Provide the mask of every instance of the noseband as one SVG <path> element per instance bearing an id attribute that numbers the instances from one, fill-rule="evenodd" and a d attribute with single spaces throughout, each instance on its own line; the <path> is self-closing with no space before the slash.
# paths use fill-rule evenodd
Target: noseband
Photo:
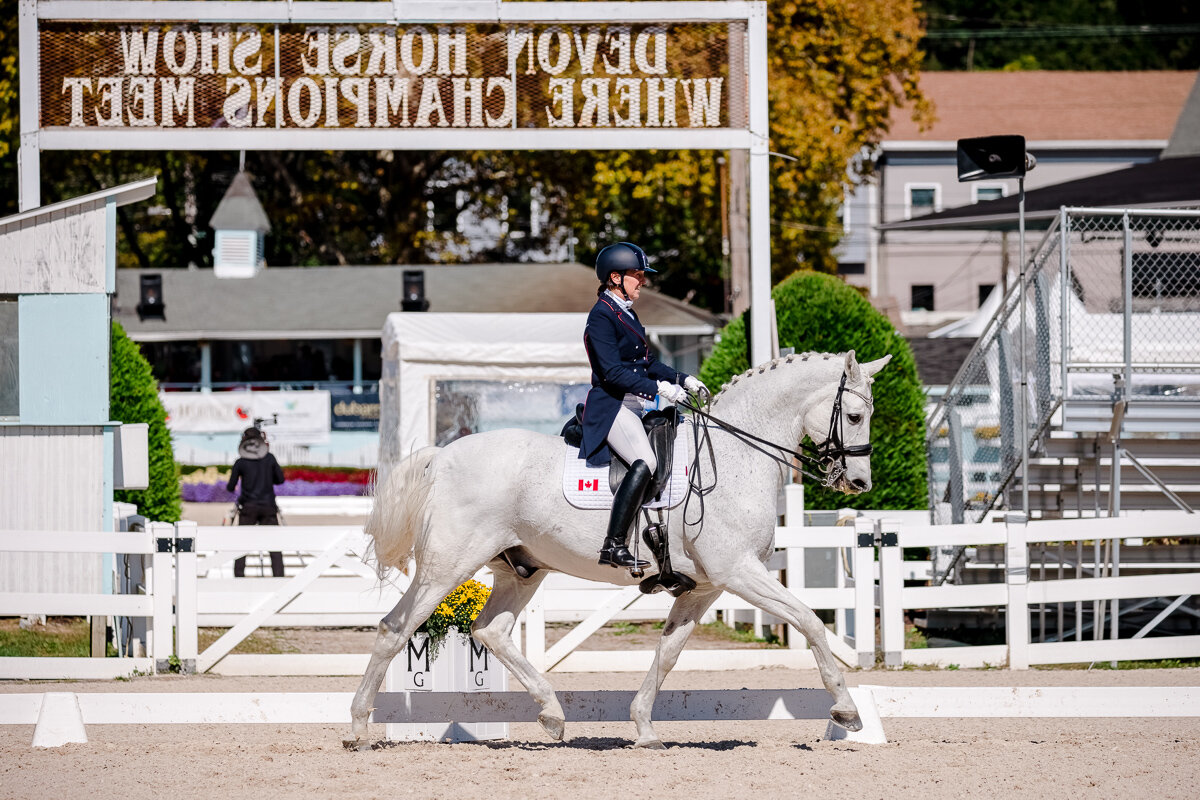
<path id="1" fill-rule="evenodd" d="M 846 471 L 846 457 L 870 456 L 873 452 L 873 445 L 869 442 L 861 445 L 847 446 L 843 443 L 842 399 L 845 392 L 849 392 L 857 396 L 873 408 L 872 399 L 857 391 L 846 387 L 846 375 L 843 371 L 834 401 L 829 428 L 825 441 L 820 446 L 802 445 L 805 449 L 814 454 L 817 462 L 816 467 L 824 472 L 823 486 L 830 487 Z"/>
<path id="2" fill-rule="evenodd" d="M 859 457 L 872 455 L 873 445 L 869 442 L 860 445 L 846 446 L 843 439 L 842 404 L 843 394 L 848 392 L 862 399 L 869 407 L 873 407 L 873 400 L 866 395 L 846 386 L 846 375 L 843 371 L 834 400 L 828 432 L 824 441 L 819 446 L 801 442 L 801 446 L 806 452 L 800 452 L 749 433 L 711 415 L 689 400 L 683 401 L 681 405 L 708 421 L 714 423 L 747 445 L 789 468 L 817 481 L 826 488 L 831 488 L 846 471 L 848 457 Z M 763 448 L 759 444 L 772 448 L 788 455 L 805 466 L 799 468 L 791 461 Z M 807 471 L 804 467 L 816 470 L 820 475 Z"/>

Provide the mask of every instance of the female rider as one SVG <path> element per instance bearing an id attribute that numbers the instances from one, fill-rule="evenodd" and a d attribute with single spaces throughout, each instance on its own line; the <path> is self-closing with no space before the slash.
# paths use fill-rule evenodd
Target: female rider
<path id="1" fill-rule="evenodd" d="M 585 328 L 584 341 L 592 371 L 592 386 L 585 401 L 581 455 L 592 466 L 609 465 L 613 451 L 630 467 L 615 494 L 607 532 L 598 563 L 624 568 L 645 567 L 649 563 L 636 560 L 627 548 L 626 539 L 658 464 L 640 420 L 648 405 L 653 409 L 656 394 L 668 403 L 680 403 L 689 392 L 708 395 L 708 389 L 697 378 L 671 369 L 657 361 L 650 350 L 645 330 L 632 309 L 650 270 L 644 250 L 634 244 L 622 242 L 604 248 L 597 257 L 595 269 L 601 283 Z"/>

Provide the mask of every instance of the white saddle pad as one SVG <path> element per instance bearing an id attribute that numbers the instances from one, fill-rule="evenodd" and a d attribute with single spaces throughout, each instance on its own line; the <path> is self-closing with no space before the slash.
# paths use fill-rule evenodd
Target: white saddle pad
<path id="1" fill-rule="evenodd" d="M 611 509 L 613 496 L 609 486 L 609 466 L 589 467 L 584 459 L 578 457 L 578 449 L 564 444 L 563 494 L 572 506 L 582 509 L 602 510 Z M 690 468 L 690 421 L 684 420 L 677 426 L 672 468 L 668 486 L 659 500 L 648 502 L 643 506 L 650 509 L 663 508 L 673 508 L 682 502 L 687 492 L 688 472 Z"/>

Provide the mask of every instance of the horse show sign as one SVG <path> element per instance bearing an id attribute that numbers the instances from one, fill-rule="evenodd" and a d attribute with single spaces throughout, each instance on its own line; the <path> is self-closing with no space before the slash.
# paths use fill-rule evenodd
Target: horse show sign
<path id="1" fill-rule="evenodd" d="M 39 29 L 41 128 L 398 128 L 687 127 L 745 127 L 744 92 L 735 92 L 736 106 L 731 109 L 728 82 L 730 36 L 746 36 L 724 24 L 586 24 L 577 26 L 476 24 L 440 25 L 227 25 L 151 22 L 107 23 L 71 21 L 47 23 Z"/>
<path id="2" fill-rule="evenodd" d="M 748 189 L 750 305 L 758 310 L 769 307 L 770 275 L 766 3 L 739 0 L 607 2 L 503 2 L 499 0 L 378 0 L 374 2 L 233 2 L 226 0 L 19 0 L 20 94 L 19 204 L 23 211 L 39 206 L 41 150 L 570 150 L 693 149 L 734 151 Z M 754 363 L 770 358 L 770 317 L 751 313 Z"/>

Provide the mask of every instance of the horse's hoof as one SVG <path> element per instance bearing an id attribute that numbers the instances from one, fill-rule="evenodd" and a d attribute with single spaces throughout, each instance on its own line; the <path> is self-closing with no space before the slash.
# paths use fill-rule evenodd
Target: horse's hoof
<path id="1" fill-rule="evenodd" d="M 357 739 L 344 739 L 342 743 L 344 748 L 351 751 L 360 752 L 369 751 L 373 749 L 372 743 L 365 739 Z"/>
<path id="2" fill-rule="evenodd" d="M 538 716 L 537 721 L 554 741 L 562 741 L 565 734 L 565 719 L 543 713 Z"/>
<path id="3" fill-rule="evenodd" d="M 639 749 L 664 750 L 667 748 L 660 739 L 655 738 L 653 739 L 639 740 L 634 743 L 633 747 Z"/>
<path id="4" fill-rule="evenodd" d="M 855 732 L 859 731 L 864 727 L 856 708 L 852 706 L 848 708 L 843 707 L 841 708 L 835 705 L 831 710 L 830 715 L 833 722 L 851 732 Z"/>

